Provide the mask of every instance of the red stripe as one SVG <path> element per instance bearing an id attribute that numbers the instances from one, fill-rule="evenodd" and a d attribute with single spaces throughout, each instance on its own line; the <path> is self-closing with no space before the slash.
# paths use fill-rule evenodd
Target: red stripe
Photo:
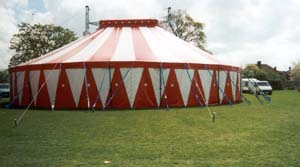
<path id="1" fill-rule="evenodd" d="M 84 42 L 79 46 L 59 57 L 55 59 L 48 62 L 46 63 L 59 63 L 64 61 L 72 57 L 82 50 L 94 40 L 103 32 L 103 28 L 102 30 L 97 32 L 99 33 L 91 37 Z"/>
<path id="2" fill-rule="evenodd" d="M 145 38 L 141 32 L 139 28 L 132 28 L 132 32 L 133 42 L 136 59 L 138 61 L 155 61 L 159 61 L 159 60 L 155 55 L 154 53 L 149 46 Z"/>
<path id="3" fill-rule="evenodd" d="M 89 60 L 90 61 L 109 61 L 112 57 L 116 49 L 119 39 L 122 28 L 114 28 L 113 30 L 106 40 L 103 44 Z"/>

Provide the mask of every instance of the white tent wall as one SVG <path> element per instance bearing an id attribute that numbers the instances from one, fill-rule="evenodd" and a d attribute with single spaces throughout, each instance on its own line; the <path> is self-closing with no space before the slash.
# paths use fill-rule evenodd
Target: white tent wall
<path id="1" fill-rule="evenodd" d="M 25 72 L 23 71 L 19 72 L 16 73 L 17 77 L 17 93 L 19 104 L 20 106 L 22 102 L 23 90 L 24 84 Z"/>
<path id="2" fill-rule="evenodd" d="M 34 105 L 36 105 L 36 100 L 37 98 L 36 94 L 38 93 L 39 81 L 40 75 L 40 71 L 38 70 L 33 70 L 35 71 L 30 71 L 29 74 L 30 82 L 31 94 L 34 99 L 33 99 L 34 101 Z"/>
<path id="3" fill-rule="evenodd" d="M 214 70 L 208 69 L 174 69 L 179 88 L 176 92 L 179 92 L 182 98 L 183 104 L 182 106 L 190 106 L 188 101 L 190 94 L 193 90 L 191 90 L 192 80 L 194 80 L 194 72 L 198 72 L 203 90 L 204 99 L 201 99 L 209 105 L 209 101 L 211 92 L 211 87 L 214 83 L 212 77 Z M 55 105 L 56 101 L 55 100 L 58 92 L 57 90 L 59 78 L 63 76 L 60 75 L 60 69 L 46 69 L 44 70 L 35 70 L 29 71 L 29 80 L 31 92 L 31 98 L 34 98 L 41 86 L 39 79 L 42 71 L 43 71 L 51 105 Z M 115 68 L 91 68 L 92 73 L 91 73 L 96 85 L 97 89 L 91 91 L 95 91 L 104 108 L 106 108 L 105 104 L 106 104 L 110 97 L 113 95 L 109 93 L 112 86 L 112 79 L 114 75 Z M 127 108 L 134 108 L 133 103 L 139 98 L 144 98 L 142 97 L 137 97 L 138 88 L 140 84 L 143 72 L 146 68 L 119 68 L 122 78 L 118 79 L 124 84 L 130 106 Z M 169 76 L 171 68 L 148 68 L 155 100 L 157 105 L 152 107 L 160 107 L 161 101 L 166 99 L 162 97 L 164 93 L 168 96 L 172 96 L 175 92 L 165 92 L 166 85 L 170 75 Z M 85 89 L 84 84 L 85 76 L 87 73 L 87 69 L 81 68 L 66 68 L 67 79 L 70 85 L 70 90 L 73 97 L 66 97 L 66 99 L 71 98 L 75 103 L 74 108 L 87 108 L 87 106 L 78 106 L 82 93 L 82 89 Z M 224 97 L 227 75 L 231 78 L 232 95 L 233 99 L 229 99 L 235 102 L 241 101 L 237 99 L 236 88 L 240 88 L 240 82 L 238 83 L 240 74 L 236 71 L 230 71 L 218 70 L 216 73 L 217 87 L 219 87 L 218 92 L 219 99 L 217 100 L 221 103 Z M 17 106 L 21 104 L 23 93 L 25 73 L 24 71 L 19 71 L 11 74 L 12 90 L 14 92 L 14 80 L 16 80 L 16 90 L 18 96 L 19 104 L 14 104 Z M 33 99 L 35 105 L 32 107 L 44 107 L 37 104 L 37 99 Z M 96 99 L 91 99 L 91 104 L 94 104 Z M 116 106 L 111 106 L 108 108 L 113 108 Z M 89 80 L 88 86 L 91 84 Z M 141 88 L 145 90 L 145 87 Z"/>

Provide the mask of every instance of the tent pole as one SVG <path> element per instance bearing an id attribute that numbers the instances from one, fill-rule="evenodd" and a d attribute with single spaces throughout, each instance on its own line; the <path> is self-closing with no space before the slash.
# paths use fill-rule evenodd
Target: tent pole
<path id="1" fill-rule="evenodd" d="M 83 66 L 84 64 L 85 76 L 84 74 L 85 85 L 86 91 L 87 103 L 88 111 L 90 111 L 90 103 L 88 89 L 87 73 L 87 71 L 86 65 L 84 62 Z"/>
<path id="2" fill-rule="evenodd" d="M 111 68 L 109 63 L 108 67 L 109 75 L 109 84 L 110 82 L 109 87 L 110 85 L 109 90 L 110 98 L 108 99 L 112 99 L 112 95 L 113 97 L 112 92 L 112 83 Z M 102 110 L 103 108 L 103 112 L 105 110 L 107 102 L 106 104 L 106 100 L 105 103 L 105 105 L 104 103 Z M 107 105 L 110 105 L 111 109 L 112 107 L 112 101 Z"/>
<path id="3" fill-rule="evenodd" d="M 160 100 L 158 106 L 161 107 L 162 93 L 162 88 L 161 83 L 162 85 L 162 77 L 161 76 L 162 72 L 160 67 L 159 70 L 160 68 L 159 75 L 159 87 L 160 91 L 159 89 L 160 93 L 159 91 L 160 95 Z"/>
<path id="4" fill-rule="evenodd" d="M 167 98 L 168 98 L 166 92 L 166 87 L 164 79 L 163 71 L 162 62 L 160 65 L 161 70 L 159 71 L 161 71 L 162 81 L 164 89 L 165 95 L 163 98 L 165 99 L 166 105 L 166 110 L 168 111 L 169 108 Z"/>

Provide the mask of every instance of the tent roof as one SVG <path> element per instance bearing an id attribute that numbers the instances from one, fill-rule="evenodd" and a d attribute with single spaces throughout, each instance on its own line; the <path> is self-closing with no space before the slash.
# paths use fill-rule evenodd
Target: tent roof
<path id="1" fill-rule="evenodd" d="M 130 61 L 139 62 L 151 62 L 174 63 L 188 63 L 211 64 L 223 64 L 210 54 L 200 49 L 157 26 L 159 21 L 152 19 L 141 19 L 139 20 L 104 20 L 99 22 L 101 28 L 100 28 L 94 33 L 84 36 L 73 42 L 38 58 L 32 60 L 20 65 L 23 65 L 57 63 L 91 62 L 101 62 L 103 61 L 108 62 L 126 62 Z"/>

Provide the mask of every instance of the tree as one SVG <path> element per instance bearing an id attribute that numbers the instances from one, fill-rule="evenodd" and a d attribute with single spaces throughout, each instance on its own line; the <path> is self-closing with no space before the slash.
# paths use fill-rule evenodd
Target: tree
<path id="1" fill-rule="evenodd" d="M 242 70 L 243 78 L 255 78 L 259 80 L 277 81 L 280 80 L 280 76 L 278 72 L 277 72 L 272 69 L 267 68 L 264 66 L 263 65 L 260 69 L 256 64 L 249 64 Z"/>
<path id="2" fill-rule="evenodd" d="M 164 17 L 160 24 L 160 26 L 169 31 L 178 37 L 188 42 L 192 43 L 196 46 L 210 53 L 206 48 L 206 36 L 204 32 L 203 33 L 204 24 L 196 21 L 185 11 L 183 10 L 177 10 L 173 12 L 168 16 Z"/>
<path id="3" fill-rule="evenodd" d="M 16 34 L 14 34 L 10 42 L 10 48 L 16 52 L 10 60 L 9 67 L 17 65 L 45 54 L 53 50 L 63 46 L 77 39 L 75 33 L 68 29 L 58 26 L 54 26 L 53 24 L 47 25 L 37 24 L 31 25 L 26 23 L 22 23 L 18 25 L 19 32 Z"/>
<path id="4" fill-rule="evenodd" d="M 291 70 L 291 76 L 292 80 L 299 81 L 300 81 L 300 61 L 298 62 L 293 62 L 293 66 Z"/>
<path id="5" fill-rule="evenodd" d="M 264 71 L 259 68 L 254 64 L 249 64 L 251 65 L 247 65 L 245 69 L 242 70 L 243 77 L 246 78 L 256 78 L 260 80 L 267 80 L 267 75 Z"/>

